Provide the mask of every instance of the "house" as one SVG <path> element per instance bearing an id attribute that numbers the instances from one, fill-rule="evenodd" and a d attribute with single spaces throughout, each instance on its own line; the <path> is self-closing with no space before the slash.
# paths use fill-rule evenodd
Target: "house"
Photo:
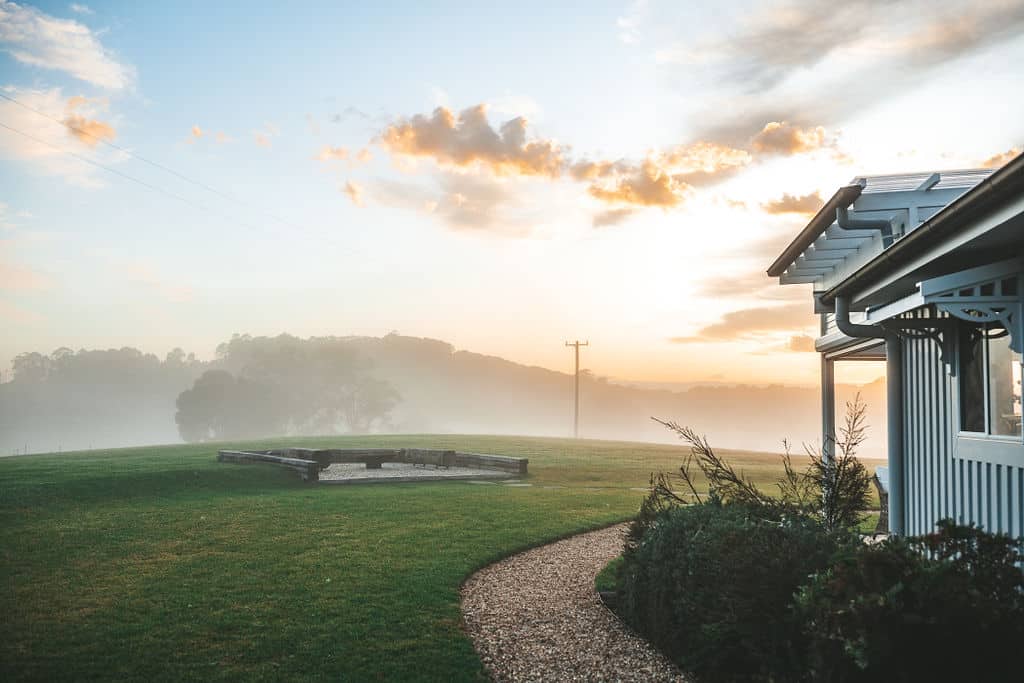
<path id="1" fill-rule="evenodd" d="M 892 533 L 913 535 L 932 531 L 937 521 L 946 517 L 1016 536 L 1024 536 L 1024 444 L 1021 402 L 1021 354 L 1024 340 L 1024 154 L 997 170 L 971 170 L 857 178 L 834 194 L 766 271 L 783 284 L 812 284 L 814 311 L 820 315 L 820 335 L 814 344 L 821 357 L 822 431 L 826 452 L 833 452 L 829 438 L 835 434 L 834 363 L 843 361 L 880 360 L 886 361 L 888 433 L 889 522 Z"/>

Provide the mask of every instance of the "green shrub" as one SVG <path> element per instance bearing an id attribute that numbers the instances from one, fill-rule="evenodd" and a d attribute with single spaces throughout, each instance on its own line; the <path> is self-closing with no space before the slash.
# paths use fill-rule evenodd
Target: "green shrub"
<path id="1" fill-rule="evenodd" d="M 891 540 L 874 546 L 856 547 L 811 581 L 797 597 L 797 615 L 804 620 L 810 672 L 814 679 L 839 683 L 858 681 L 1000 681 L 1021 680 L 1021 645 L 1024 639 L 1024 575 L 1016 564 L 1021 561 L 1020 542 L 947 521 L 940 522 L 938 532 L 919 538 Z"/>
<path id="2" fill-rule="evenodd" d="M 800 627 L 791 608 L 794 593 L 812 574 L 829 566 L 830 559 L 847 537 L 826 532 L 820 522 L 801 515 L 788 515 L 776 508 L 759 505 L 723 504 L 715 498 L 705 504 L 665 509 L 649 522 L 634 544 L 627 547 L 619 576 L 619 609 L 621 616 L 684 669 L 707 681 L 797 680 L 804 667 Z"/>
<path id="3" fill-rule="evenodd" d="M 814 517 L 829 531 L 851 532 L 857 530 L 865 518 L 864 512 L 870 505 L 872 476 L 855 455 L 866 438 L 865 418 L 867 407 L 858 394 L 852 402 L 847 402 L 844 424 L 840 428 L 840 438 L 828 437 L 829 451 L 837 451 L 826 456 L 825 450 L 804 446 L 809 462 L 804 470 L 794 469 L 788 441 L 783 441 L 785 451 L 782 461 L 785 474 L 777 481 L 778 495 L 774 496 L 760 489 L 741 472 L 737 472 L 728 461 L 716 454 L 705 436 L 675 422 L 651 418 L 675 433 L 691 447 L 675 478 L 666 473 L 652 474 L 649 495 L 630 531 L 629 543 L 637 542 L 652 519 L 663 509 L 693 501 L 700 503 L 704 500 L 697 484 L 695 465 L 707 482 L 710 494 L 728 503 L 736 503 L 776 508 L 776 513 Z"/>

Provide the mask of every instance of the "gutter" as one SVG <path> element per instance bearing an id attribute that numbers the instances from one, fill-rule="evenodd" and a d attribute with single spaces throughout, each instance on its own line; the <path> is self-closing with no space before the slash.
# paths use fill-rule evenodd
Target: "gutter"
<path id="1" fill-rule="evenodd" d="M 767 274 L 772 277 L 781 276 L 792 263 L 812 244 L 824 233 L 836 218 L 837 209 L 849 207 L 860 195 L 864 188 L 863 184 L 854 184 L 842 187 L 822 206 L 807 225 L 767 270 Z"/>
<path id="2" fill-rule="evenodd" d="M 933 244 L 977 216 L 985 214 L 996 203 L 1007 198 L 1014 198 L 1024 191 L 1024 153 L 982 181 L 948 206 L 838 284 L 823 293 L 819 298 L 823 304 L 838 302 L 839 297 L 853 293 L 861 283 L 879 278 L 881 274 L 894 269 L 920 255 L 914 248 L 924 244 Z"/>

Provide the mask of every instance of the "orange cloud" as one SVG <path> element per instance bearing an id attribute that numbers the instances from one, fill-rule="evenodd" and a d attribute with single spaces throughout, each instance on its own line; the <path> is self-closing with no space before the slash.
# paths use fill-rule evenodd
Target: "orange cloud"
<path id="1" fill-rule="evenodd" d="M 360 207 L 366 206 L 363 199 L 364 191 L 362 186 L 349 180 L 342 189 L 342 190 L 349 198 L 355 206 Z"/>
<path id="2" fill-rule="evenodd" d="M 573 180 L 587 184 L 588 195 L 602 202 L 624 206 L 672 208 L 681 205 L 696 188 L 723 181 L 753 164 L 759 155 L 797 154 L 826 147 L 835 150 L 834 140 L 827 138 L 824 127 L 803 128 L 784 122 L 769 122 L 751 141 L 748 150 L 706 140 L 649 153 L 642 161 L 572 158 L 567 147 L 550 140 L 528 138 L 526 118 L 512 118 L 496 129 L 488 121 L 486 104 L 480 104 L 457 113 L 440 106 L 430 115 L 417 114 L 389 125 L 376 139 L 399 163 L 406 158 L 427 158 L 446 169 L 482 171 L 495 176 L 535 177 L 554 180 L 566 175 Z M 595 215 L 594 225 L 609 225 L 624 220 L 628 213 L 624 210 Z"/>
<path id="3" fill-rule="evenodd" d="M 369 148 L 362 148 L 356 155 L 356 161 L 360 163 L 366 163 L 373 159 L 373 155 Z"/>
<path id="4" fill-rule="evenodd" d="M 693 144 L 677 146 L 660 155 L 660 161 L 692 185 L 701 184 L 701 179 L 718 179 L 724 175 L 741 169 L 750 164 L 753 158 L 749 151 L 705 141 L 701 141 Z"/>
<path id="5" fill-rule="evenodd" d="M 268 148 L 272 146 L 272 138 L 276 137 L 279 133 L 279 129 L 274 124 L 266 123 L 262 129 L 258 129 L 253 132 L 255 141 L 257 145 Z"/>
<path id="6" fill-rule="evenodd" d="M 590 181 L 611 175 L 618 171 L 628 170 L 628 166 L 625 162 L 595 161 L 583 160 L 572 164 L 569 168 L 569 173 L 573 179 L 583 181 Z"/>
<path id="7" fill-rule="evenodd" d="M 204 133 L 202 129 L 197 125 L 193 125 L 191 129 L 191 135 L 195 138 L 199 138 L 203 137 Z"/>
<path id="8" fill-rule="evenodd" d="M 824 200 L 817 191 L 806 195 L 800 196 L 785 194 L 779 199 L 768 202 L 761 205 L 763 210 L 770 214 L 785 214 L 789 213 L 804 214 L 815 214 L 823 204 Z"/>
<path id="9" fill-rule="evenodd" d="M 834 146 L 833 142 L 827 139 L 825 130 L 822 126 L 803 128 L 797 125 L 786 122 L 773 121 L 766 124 L 761 131 L 754 136 L 751 141 L 751 149 L 755 152 L 764 154 L 791 155 Z"/>
<path id="10" fill-rule="evenodd" d="M 349 159 L 349 152 L 348 148 L 342 146 L 334 147 L 328 145 L 323 147 L 315 158 L 321 161 L 344 160 Z"/>
<path id="11" fill-rule="evenodd" d="M 593 227 L 605 227 L 619 224 L 626 220 L 634 214 L 636 210 L 629 208 L 624 208 L 620 209 L 614 209 L 602 212 L 594 216 L 592 223 Z"/>
<path id="12" fill-rule="evenodd" d="M 814 344 L 814 338 L 809 335 L 797 335 L 790 337 L 787 347 L 789 351 L 800 352 L 812 352 L 816 351 Z"/>
<path id="13" fill-rule="evenodd" d="M 445 107 L 437 107 L 431 116 L 417 115 L 388 126 L 378 140 L 392 154 L 430 158 L 440 165 L 459 168 L 483 167 L 498 175 L 511 175 L 559 177 L 564 165 L 563 150 L 557 143 L 547 140 L 528 141 L 526 136 L 527 122 L 522 116 L 507 121 L 496 131 L 487 120 L 487 106 L 481 104 L 464 110 L 457 115 Z"/>
<path id="14" fill-rule="evenodd" d="M 91 120 L 76 112 L 78 108 L 87 105 L 88 101 L 84 96 L 72 96 L 67 102 L 63 123 L 70 134 L 83 143 L 94 148 L 99 142 L 113 140 L 116 136 L 116 131 L 111 125 L 97 120 Z"/>
<path id="15" fill-rule="evenodd" d="M 668 208 L 676 206 L 682 203 L 692 188 L 684 182 L 677 180 L 674 176 L 652 159 L 647 159 L 639 166 L 629 167 L 624 173 L 617 170 L 610 182 L 599 181 L 589 187 L 588 192 L 594 197 L 602 201 L 613 203 Z"/>
<path id="16" fill-rule="evenodd" d="M 793 331 L 812 327 L 814 322 L 814 314 L 805 302 L 744 309 L 726 313 L 719 322 L 706 326 L 698 331 L 696 335 L 684 337 L 674 337 L 669 340 L 675 343 L 691 343 L 731 341 L 755 338 L 767 334 Z"/>
<path id="17" fill-rule="evenodd" d="M 1018 156 L 1024 151 L 1021 147 L 1012 147 L 1005 152 L 995 155 L 981 162 L 981 165 L 985 168 L 999 168 Z"/>
<path id="18" fill-rule="evenodd" d="M 650 155 L 639 165 L 622 160 L 581 160 L 570 165 L 568 170 L 571 177 L 577 180 L 593 182 L 587 191 L 596 198 L 606 202 L 668 208 L 681 204 L 695 186 L 705 185 L 723 180 L 752 162 L 752 156 L 748 151 L 703 141 L 690 145 L 680 145 L 663 152 Z M 607 225 L 607 217 L 599 217 L 594 224 Z"/>

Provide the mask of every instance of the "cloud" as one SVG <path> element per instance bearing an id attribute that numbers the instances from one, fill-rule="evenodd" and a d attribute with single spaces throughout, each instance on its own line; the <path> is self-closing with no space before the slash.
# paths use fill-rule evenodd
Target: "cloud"
<path id="1" fill-rule="evenodd" d="M 619 30 L 619 40 L 623 43 L 628 45 L 638 43 L 641 37 L 641 27 L 646 14 L 648 5 L 647 0 L 633 0 L 627 8 L 624 14 L 616 19 L 616 24 Z"/>
<path id="2" fill-rule="evenodd" d="M 759 269 L 737 274 L 728 274 L 718 277 L 707 278 L 703 280 L 699 289 L 699 294 L 703 296 L 716 299 L 730 297 L 747 299 L 756 296 L 762 292 L 780 289 L 777 281 L 765 275 L 763 270 Z"/>
<path id="3" fill-rule="evenodd" d="M 811 335 L 796 335 L 790 337 L 787 346 L 787 350 L 795 352 L 815 352 L 814 339 Z"/>
<path id="4" fill-rule="evenodd" d="M 590 195 L 604 202 L 642 206 L 669 208 L 677 206 L 685 200 L 691 188 L 686 183 L 679 180 L 653 159 L 647 159 L 638 166 L 631 166 L 615 171 L 610 181 L 597 181 L 588 188 Z"/>
<path id="5" fill-rule="evenodd" d="M 993 156 L 981 162 L 981 166 L 985 168 L 998 168 L 1008 163 L 1022 153 L 1022 147 L 1012 147 L 1004 152 Z"/>
<path id="6" fill-rule="evenodd" d="M 124 160 L 122 153 L 98 146 L 99 140 L 109 140 L 116 134 L 113 126 L 93 119 L 102 108 L 102 102 L 78 96 L 66 99 L 59 88 L 45 90 L 21 89 L 9 86 L 4 88 L 4 92 L 26 106 L 43 113 L 45 117 L 7 100 L 0 100 L 0 121 L 26 134 L 19 135 L 9 131 L 0 131 L 0 158 L 26 162 L 46 175 L 60 176 L 72 184 L 84 187 L 102 187 L 99 169 L 69 155 L 70 146 L 81 143 L 96 149 L 89 155 L 107 166 Z"/>
<path id="7" fill-rule="evenodd" d="M 0 0 L 0 47 L 19 62 L 27 65 L 64 72 L 75 78 L 109 90 L 121 90 L 132 86 L 135 80 L 135 69 L 119 61 L 113 53 L 103 47 L 96 35 L 85 25 L 70 19 L 62 19 L 48 15 L 35 8 Z"/>
<path id="8" fill-rule="evenodd" d="M 762 209 L 769 214 L 802 214 L 806 215 L 816 213 L 824 203 L 824 200 L 817 191 L 803 196 L 792 195 L 784 193 L 781 198 L 761 204 Z"/>
<path id="9" fill-rule="evenodd" d="M 342 190 L 349 198 L 356 207 L 365 207 L 364 197 L 363 199 L 364 191 L 362 186 L 349 180 L 343 187 Z"/>
<path id="10" fill-rule="evenodd" d="M 613 161 L 605 160 L 593 161 L 584 159 L 571 164 L 568 169 L 571 178 L 582 181 L 592 181 L 588 191 L 592 196 L 604 202 L 666 208 L 678 206 L 687 199 L 694 187 L 704 186 L 723 181 L 749 164 L 753 157 L 746 151 L 702 141 L 691 145 L 679 145 L 659 153 L 653 153 L 639 164 L 623 160 Z"/>
<path id="11" fill-rule="evenodd" d="M 375 139 L 397 160 L 427 158 L 435 163 L 434 170 L 510 178 L 531 178 L 550 181 L 566 178 L 586 184 L 589 196 L 600 202 L 619 206 L 623 210 L 597 214 L 593 220 L 596 227 L 623 221 L 628 214 L 627 208 L 675 208 L 686 202 L 696 189 L 724 181 L 751 165 L 758 157 L 802 153 L 833 144 L 822 128 L 805 129 L 785 123 L 768 124 L 750 143 L 750 149 L 721 144 L 708 140 L 651 151 L 642 159 L 594 159 L 572 155 L 570 148 L 552 140 L 528 136 L 528 123 L 522 116 L 509 119 L 496 130 L 488 121 L 486 104 L 478 104 L 455 115 L 449 108 L 439 107 L 430 115 L 419 114 L 393 122 Z"/>
<path id="12" fill-rule="evenodd" d="M 335 148 L 325 144 L 315 158 L 320 161 L 348 160 L 349 156 L 349 152 L 348 148 L 341 146 Z"/>
<path id="13" fill-rule="evenodd" d="M 366 186 L 364 196 L 376 204 L 417 212 L 433 218 L 446 228 L 454 231 L 498 235 L 506 237 L 525 237 L 531 233 L 533 221 L 531 207 L 526 200 L 530 193 L 521 191 L 507 179 L 496 178 L 492 176 L 477 176 L 454 172 L 448 172 L 432 177 L 432 185 L 379 179 Z"/>
<path id="14" fill-rule="evenodd" d="M 333 123 L 338 124 L 343 122 L 348 119 L 353 118 L 367 120 L 371 118 L 370 114 L 359 109 L 353 106 L 348 106 L 341 112 L 329 115 L 329 120 Z"/>
<path id="15" fill-rule="evenodd" d="M 91 147 L 96 147 L 100 142 L 113 140 L 116 136 L 116 131 L 110 124 L 87 118 L 76 110 L 89 106 L 89 100 L 82 96 L 73 96 L 68 101 L 65 108 L 65 115 L 63 122 L 71 135 L 84 144 Z"/>
<path id="16" fill-rule="evenodd" d="M 485 230 L 501 232 L 519 232 L 519 229 L 509 230 L 509 222 L 506 216 L 506 211 L 514 201 L 514 195 L 506 185 L 492 180 L 459 175 L 448 175 L 441 182 L 442 193 L 433 212 L 449 227 L 456 230 Z"/>
<path id="17" fill-rule="evenodd" d="M 211 135 L 210 130 L 204 129 L 198 125 L 193 125 L 190 130 L 189 136 L 186 140 L 186 144 L 194 144 L 203 138 L 210 139 Z M 232 141 L 232 138 L 222 131 L 216 131 L 212 136 L 213 141 L 217 144 L 224 144 Z"/>
<path id="18" fill-rule="evenodd" d="M 627 208 L 614 209 L 601 212 L 595 215 L 592 222 L 593 227 L 603 227 L 617 225 L 623 222 L 636 213 L 635 209 Z"/>
<path id="19" fill-rule="evenodd" d="M 485 168 L 498 175 L 542 176 L 556 178 L 561 174 L 564 162 L 562 149 L 556 142 L 548 140 L 527 140 L 527 120 L 520 116 L 507 121 L 497 130 L 492 128 L 487 118 L 487 105 L 481 104 L 464 110 L 457 115 L 445 107 L 437 107 L 431 116 L 417 115 L 398 121 L 387 127 L 379 137 L 379 141 L 391 154 L 429 158 L 440 166 L 460 169 Z"/>
<path id="20" fill-rule="evenodd" d="M 254 131 L 254 139 L 257 145 L 262 147 L 269 148 L 272 146 L 272 140 L 279 135 L 279 130 L 277 126 L 267 122 L 262 128 Z"/>
<path id="21" fill-rule="evenodd" d="M 372 160 L 373 156 L 372 151 L 368 148 L 361 148 L 355 157 L 356 161 L 360 163 L 367 163 Z"/>
<path id="22" fill-rule="evenodd" d="M 1019 0 L 991 0 L 975 3 L 956 0 L 850 0 L 839 4 L 828 0 L 786 0 L 761 4 L 727 29 L 662 47 L 657 52 L 662 69 L 668 69 L 682 91 L 701 90 L 703 97 L 690 116 L 703 123 L 694 132 L 699 137 L 735 144 L 749 137 L 767 121 L 788 121 L 802 125 L 832 125 L 918 84 L 945 64 L 1019 37 L 1024 31 L 1024 3 Z"/>
<path id="23" fill-rule="evenodd" d="M 839 4 L 826 0 L 791 0 L 763 5 L 728 36 L 719 36 L 687 50 L 675 50 L 674 57 L 691 64 L 709 64 L 753 92 L 775 87 L 799 70 L 812 68 L 839 52 L 871 53 L 887 62 L 905 58 L 910 65 L 920 68 L 935 65 L 978 48 L 1018 36 L 1024 25 L 1024 5 L 1017 0 L 989 0 L 984 3 L 966 3 L 955 0 L 851 0 Z"/>
<path id="24" fill-rule="evenodd" d="M 796 154 L 814 151 L 833 144 L 826 138 L 825 129 L 821 126 L 805 128 L 786 122 L 773 121 L 766 124 L 751 140 L 751 149 L 755 152 L 763 154 L 772 154 L 788 156 Z"/>
<path id="25" fill-rule="evenodd" d="M 675 343 L 701 343 L 755 339 L 771 333 L 786 332 L 812 327 L 814 323 L 814 316 L 807 302 L 744 309 L 726 313 L 719 322 L 707 326 L 701 329 L 693 336 L 674 337 L 669 340 Z"/>
<path id="26" fill-rule="evenodd" d="M 93 15 L 94 11 L 90 8 L 88 6 L 76 3 L 71 3 L 68 8 L 73 12 L 80 14 L 87 15 Z"/>

